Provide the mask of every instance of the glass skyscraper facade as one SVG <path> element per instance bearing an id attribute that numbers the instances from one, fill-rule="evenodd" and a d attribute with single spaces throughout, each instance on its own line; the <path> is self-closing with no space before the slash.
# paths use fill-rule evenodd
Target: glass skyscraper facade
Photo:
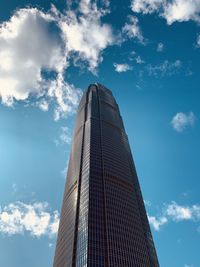
<path id="1" fill-rule="evenodd" d="M 110 90 L 99 84 L 91 84 L 83 95 L 79 105 L 73 138 L 69 163 L 66 186 L 64 193 L 61 216 L 57 240 L 56 250 L 54 260 L 54 267 L 158 267 L 159 265 L 150 229 L 137 176 L 135 167 L 129 145 L 128 140 L 118 106 Z"/>

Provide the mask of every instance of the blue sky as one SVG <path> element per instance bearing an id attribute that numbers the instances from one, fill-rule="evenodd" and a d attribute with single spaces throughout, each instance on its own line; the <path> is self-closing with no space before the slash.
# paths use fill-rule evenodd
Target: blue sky
<path id="1" fill-rule="evenodd" d="M 11 267 L 45 267 L 52 266 L 60 211 L 75 116 L 77 106 L 83 91 L 90 83 L 99 82 L 111 89 L 119 105 L 133 154 L 161 267 L 200 267 L 199 249 L 200 245 L 200 209 L 199 188 L 200 168 L 199 164 L 200 152 L 200 104 L 199 78 L 200 74 L 200 0 L 146 0 L 112 1 L 106 0 L 92 1 L 88 0 L 74 1 L 5 1 L 0 0 L 0 7 L 0 150 L 0 266 Z"/>

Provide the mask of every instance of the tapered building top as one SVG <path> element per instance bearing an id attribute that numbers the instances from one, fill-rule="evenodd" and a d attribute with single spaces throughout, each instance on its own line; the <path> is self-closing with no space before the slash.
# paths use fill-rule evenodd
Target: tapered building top
<path id="1" fill-rule="evenodd" d="M 54 267 L 159 267 L 159 265 L 147 217 L 138 180 L 127 137 L 119 110 L 118 106 L 110 90 L 99 84 L 91 84 L 83 95 L 79 105 L 71 150 L 67 179 L 64 195 L 56 249 L 54 261 Z"/>

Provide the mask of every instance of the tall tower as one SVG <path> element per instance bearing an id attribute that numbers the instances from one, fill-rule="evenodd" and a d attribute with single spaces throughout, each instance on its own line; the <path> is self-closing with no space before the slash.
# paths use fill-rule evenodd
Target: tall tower
<path id="1" fill-rule="evenodd" d="M 91 84 L 82 97 L 79 105 L 72 145 L 68 170 L 66 186 L 64 194 L 54 262 L 54 267 L 159 267 L 158 261 L 147 217 L 139 184 L 127 137 L 120 114 L 118 106 L 110 90 L 99 84 Z"/>

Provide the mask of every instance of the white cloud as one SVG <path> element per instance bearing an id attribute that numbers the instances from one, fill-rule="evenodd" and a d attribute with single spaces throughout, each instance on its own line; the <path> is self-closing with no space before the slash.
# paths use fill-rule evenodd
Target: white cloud
<path id="1" fill-rule="evenodd" d="M 165 204 L 161 215 L 157 217 L 148 215 L 149 221 L 149 222 L 156 231 L 159 231 L 161 226 L 171 221 L 177 222 L 184 221 L 189 221 L 199 222 L 200 220 L 200 205 L 196 205 L 188 206 L 180 205 L 173 201 L 171 203 L 167 205 Z"/>
<path id="2" fill-rule="evenodd" d="M 74 111 L 80 97 L 80 90 L 70 86 L 68 83 L 63 81 L 64 70 L 67 66 L 66 53 L 55 18 L 51 13 L 47 14 L 35 8 L 19 9 L 11 18 L 10 20 L 1 24 L 0 29 L 0 96 L 3 104 L 10 106 L 17 100 L 28 100 L 30 96 L 36 97 L 36 105 L 44 111 L 48 110 L 51 101 L 55 101 L 55 108 L 60 118 L 62 113 L 69 114 Z M 53 71 L 58 77 L 54 80 L 45 79 L 42 74 L 44 70 L 47 72 Z M 57 28 L 55 33 L 52 32 L 51 27 Z M 59 90 L 63 90 L 62 94 Z"/>
<path id="3" fill-rule="evenodd" d="M 59 25 L 62 31 L 66 46 L 66 50 L 73 55 L 76 59 L 81 60 L 88 62 L 90 71 L 95 72 L 97 65 L 103 60 L 102 55 L 102 51 L 108 46 L 113 44 L 115 40 L 113 35 L 111 26 L 107 24 L 101 22 L 101 17 L 107 12 L 102 9 L 98 9 L 96 3 L 92 3 L 88 0 L 81 0 L 79 6 L 80 16 L 77 16 L 75 12 L 70 11 L 64 16 L 60 14 L 59 21 Z"/>
<path id="4" fill-rule="evenodd" d="M 200 19 L 200 0 L 174 0 L 170 1 L 166 0 L 132 0 L 132 2 L 131 7 L 133 11 L 138 13 L 140 12 L 144 14 L 150 14 L 154 12 L 158 13 L 161 17 L 165 18 L 167 22 L 169 25 L 176 21 L 180 22 L 185 21 L 193 20 L 199 23 Z"/>
<path id="5" fill-rule="evenodd" d="M 164 48 L 164 44 L 160 42 L 161 43 L 158 43 L 157 47 L 157 51 L 160 52 L 162 52 Z"/>
<path id="6" fill-rule="evenodd" d="M 15 99 L 18 100 L 24 100 L 28 98 L 30 94 L 39 96 L 44 94 L 45 86 L 45 82 L 41 74 L 43 69 L 51 70 L 56 72 L 65 67 L 65 63 L 63 60 L 64 53 L 60 44 L 59 36 L 51 36 L 49 33 L 51 23 L 54 23 L 53 18 L 49 15 L 42 12 L 34 8 L 24 9 L 19 10 L 13 15 L 9 21 L 0 25 L 0 95 L 4 104 L 11 105 Z"/>
<path id="7" fill-rule="evenodd" d="M 200 22 L 200 18 L 199 14 L 200 10 L 200 0 L 174 0 L 171 2 L 167 2 L 164 7 L 163 16 L 167 21 L 168 24 L 171 24 L 176 21 L 180 22 L 185 21 L 193 20 L 199 22 Z"/>
<path id="8" fill-rule="evenodd" d="M 157 218 L 153 216 L 149 216 L 148 214 L 148 218 L 149 222 L 156 231 L 159 231 L 161 226 L 167 223 L 168 221 L 166 217 L 163 217 Z"/>
<path id="9" fill-rule="evenodd" d="M 172 219 L 176 221 L 189 220 L 199 221 L 200 219 L 200 205 L 196 204 L 191 206 L 185 205 L 187 206 L 177 204 L 176 202 L 172 201 L 170 204 L 165 207 L 165 214 Z"/>
<path id="10" fill-rule="evenodd" d="M 178 113 L 172 118 L 171 123 L 173 127 L 176 131 L 181 132 L 187 128 L 188 127 L 193 127 L 195 122 L 195 116 L 193 112 L 186 113 L 180 112 Z"/>
<path id="11" fill-rule="evenodd" d="M 131 7 L 134 12 L 141 13 L 139 12 L 146 14 L 156 12 L 154 11 L 158 10 L 164 1 L 162 0 L 133 0 L 131 4 Z"/>
<path id="12" fill-rule="evenodd" d="M 152 65 L 152 64 L 147 65 L 146 69 L 147 69 L 149 75 L 151 76 L 155 76 L 157 78 L 165 76 L 165 75 L 170 76 L 175 74 L 179 71 L 182 66 L 182 64 L 180 60 L 175 60 L 174 62 L 170 62 L 167 60 L 166 60 L 160 64 L 156 65 Z"/>
<path id="13" fill-rule="evenodd" d="M 111 26 L 101 22 L 101 18 L 108 12 L 108 3 L 103 1 L 106 8 L 98 8 L 96 3 L 86 0 L 81 0 L 77 9 L 60 13 L 54 5 L 49 12 L 45 13 L 35 8 L 28 8 L 20 9 L 13 14 L 9 21 L 0 24 L 0 98 L 3 104 L 9 106 L 14 105 L 15 101 L 26 101 L 26 105 L 31 97 L 32 104 L 44 111 L 48 111 L 51 104 L 54 108 L 54 118 L 57 120 L 74 112 L 81 96 L 81 91 L 65 80 L 65 72 L 70 64 L 80 61 L 91 70 L 94 74 L 99 63 L 103 60 L 102 55 L 103 50 L 108 46 L 115 42 Z"/>
<path id="14" fill-rule="evenodd" d="M 57 233 L 59 221 L 59 215 L 57 211 L 51 212 L 53 213 L 48 212 L 48 203 L 44 202 L 36 202 L 32 204 L 26 204 L 22 202 L 18 201 L 19 202 L 12 203 L 0 210 L 0 232 L 4 234 L 12 235 L 17 234 L 23 234 L 24 232 L 28 232 L 32 235 L 38 237 L 45 235 L 51 236 Z"/>
<path id="15" fill-rule="evenodd" d="M 193 267 L 193 265 L 191 265 L 185 264 L 184 267 Z"/>
<path id="16" fill-rule="evenodd" d="M 125 63 L 126 64 L 119 64 L 115 63 L 113 64 L 115 68 L 115 71 L 121 73 L 121 72 L 125 72 L 129 70 L 132 70 L 132 67 L 129 65 Z"/>
<path id="17" fill-rule="evenodd" d="M 193 216 L 193 206 L 192 208 L 190 207 L 181 206 L 174 202 L 171 203 L 171 204 L 167 206 L 166 211 L 165 211 L 167 216 L 168 216 L 174 220 L 177 221 L 186 220 L 190 220 Z"/>
<path id="18" fill-rule="evenodd" d="M 124 27 L 122 29 L 122 33 L 127 37 L 131 39 L 137 39 L 141 44 L 145 44 L 145 40 L 143 36 L 140 28 L 138 24 L 138 18 L 134 16 L 129 16 L 128 18 L 129 22 L 127 23 L 125 23 Z"/>

